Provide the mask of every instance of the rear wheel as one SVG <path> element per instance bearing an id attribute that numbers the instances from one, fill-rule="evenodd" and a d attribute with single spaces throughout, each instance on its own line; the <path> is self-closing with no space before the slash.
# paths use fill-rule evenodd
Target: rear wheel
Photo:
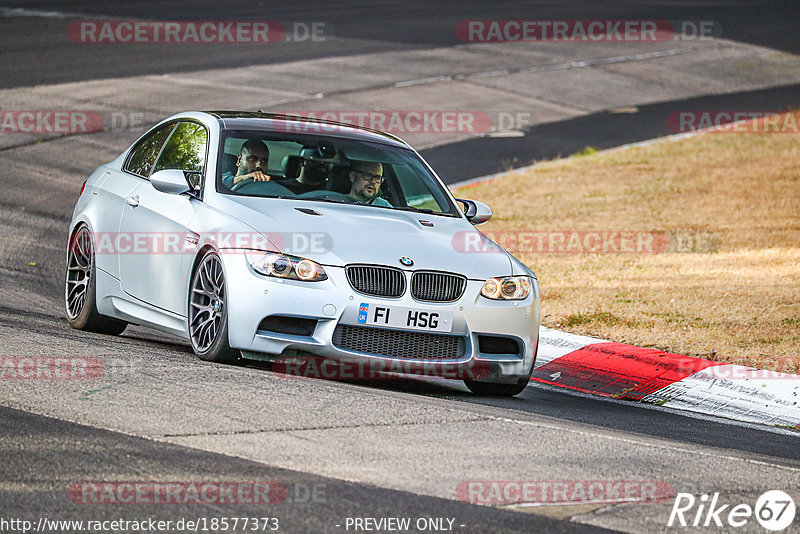
<path id="1" fill-rule="evenodd" d="M 210 250 L 201 259 L 193 275 L 189 298 L 189 331 L 192 347 L 196 355 L 203 360 L 221 363 L 233 363 L 239 356 L 239 351 L 231 348 L 228 341 L 227 306 L 227 297 L 225 279 L 221 261 L 216 252 Z"/>
<path id="2" fill-rule="evenodd" d="M 102 315 L 97 311 L 96 302 L 96 275 L 95 256 L 91 232 L 86 226 L 82 224 L 71 237 L 68 250 L 65 283 L 65 305 L 68 321 L 73 328 L 81 330 L 112 335 L 121 334 L 127 326 L 127 322 Z"/>

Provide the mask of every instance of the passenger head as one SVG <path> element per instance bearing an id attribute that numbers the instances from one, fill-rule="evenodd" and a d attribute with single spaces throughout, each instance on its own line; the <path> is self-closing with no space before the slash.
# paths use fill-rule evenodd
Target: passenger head
<path id="1" fill-rule="evenodd" d="M 238 175 L 248 174 L 258 170 L 266 173 L 268 169 L 269 150 L 267 146 L 263 141 L 252 139 L 247 141 L 243 144 L 239 155 L 236 162 Z"/>
<path id="2" fill-rule="evenodd" d="M 298 181 L 308 184 L 320 184 L 326 180 L 330 171 L 331 164 L 327 162 L 322 162 L 304 158 L 301 161 L 301 172 Z"/>
<path id="3" fill-rule="evenodd" d="M 371 202 L 378 196 L 383 179 L 383 169 L 381 164 L 377 162 L 354 162 L 349 173 L 349 177 L 351 184 L 350 195 L 363 202 Z"/>

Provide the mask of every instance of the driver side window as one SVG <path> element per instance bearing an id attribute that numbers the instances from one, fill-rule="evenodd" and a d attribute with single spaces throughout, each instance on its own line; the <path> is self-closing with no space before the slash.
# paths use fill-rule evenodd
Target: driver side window
<path id="1" fill-rule="evenodd" d="M 168 169 L 176 169 L 203 173 L 206 163 L 207 131 L 203 125 L 192 122 L 181 122 L 175 129 L 163 149 L 154 167 L 153 172 Z"/>
<path id="2" fill-rule="evenodd" d="M 163 126 L 140 141 L 136 147 L 132 150 L 124 167 L 124 170 L 143 178 L 148 178 L 152 168 L 160 151 L 166 140 L 175 127 L 174 123 Z"/>

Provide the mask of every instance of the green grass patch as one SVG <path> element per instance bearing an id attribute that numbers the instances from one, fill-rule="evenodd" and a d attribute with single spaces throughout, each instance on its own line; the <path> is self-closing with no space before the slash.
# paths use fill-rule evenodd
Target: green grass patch
<path id="1" fill-rule="evenodd" d="M 632 327 L 637 326 L 638 322 L 632 319 L 620 317 L 611 313 L 599 310 L 589 312 L 579 312 L 569 315 L 561 322 L 563 326 L 572 327 L 593 324 L 611 326 L 618 326 L 622 325 Z"/>
<path id="2" fill-rule="evenodd" d="M 596 148 L 592 146 L 587 146 L 575 153 L 571 156 L 579 157 L 592 155 L 597 153 L 597 148 Z"/>

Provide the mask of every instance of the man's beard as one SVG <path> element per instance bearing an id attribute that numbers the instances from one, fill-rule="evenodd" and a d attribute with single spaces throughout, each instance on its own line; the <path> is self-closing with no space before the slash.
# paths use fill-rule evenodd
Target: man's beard
<path id="1" fill-rule="evenodd" d="M 244 175 L 249 174 L 253 172 L 259 171 L 263 172 L 261 167 L 260 166 L 256 166 L 253 170 L 248 171 L 247 167 L 243 165 L 239 167 L 239 170 L 238 174 L 240 175 Z"/>

